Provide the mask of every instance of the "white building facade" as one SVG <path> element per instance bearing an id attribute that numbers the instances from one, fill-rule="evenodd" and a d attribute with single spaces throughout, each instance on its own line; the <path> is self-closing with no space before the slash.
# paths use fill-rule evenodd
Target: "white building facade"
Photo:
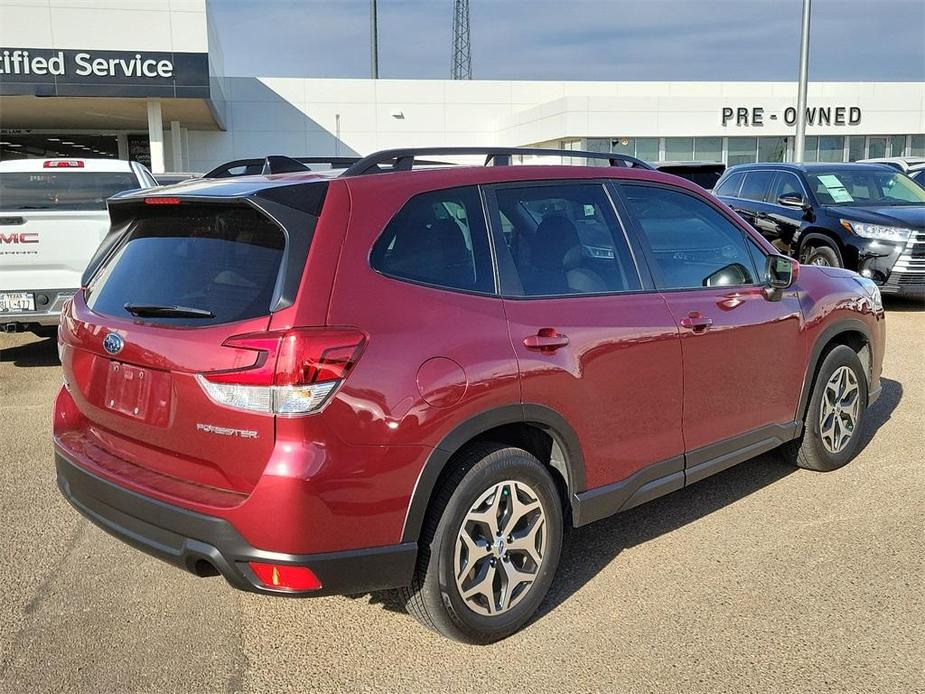
<path id="1" fill-rule="evenodd" d="M 0 0 L 0 158 L 27 156 L 114 156 L 140 159 L 156 170 L 205 171 L 229 160 L 277 154 L 295 156 L 360 155 L 391 147 L 453 145 L 541 146 L 632 154 L 649 161 L 705 160 L 732 163 L 789 160 L 792 156 L 797 83 L 793 82 L 633 82 L 311 79 L 224 75 L 222 49 L 204 0 L 147 0 L 140 2 L 49 0 Z M 851 161 L 867 157 L 925 155 L 925 83 L 815 82 L 809 88 L 806 160 Z"/>

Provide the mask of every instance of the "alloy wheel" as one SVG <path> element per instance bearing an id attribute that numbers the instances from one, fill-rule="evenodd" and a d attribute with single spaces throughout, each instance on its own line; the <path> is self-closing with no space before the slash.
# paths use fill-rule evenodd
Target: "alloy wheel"
<path id="1" fill-rule="evenodd" d="M 821 403 L 819 418 L 819 429 L 823 445 L 829 453 L 838 454 L 845 448 L 856 430 L 860 405 L 860 390 L 857 377 L 853 369 L 847 366 L 840 366 L 832 375 L 826 384 Z"/>
<path id="2" fill-rule="evenodd" d="M 454 548 L 454 570 L 457 589 L 466 606 L 480 615 L 493 616 L 503 614 L 520 602 L 529 591 L 536 580 L 545 555 L 547 542 L 546 515 L 538 494 L 525 482 L 508 480 L 493 485 L 479 496 L 462 521 Z"/>

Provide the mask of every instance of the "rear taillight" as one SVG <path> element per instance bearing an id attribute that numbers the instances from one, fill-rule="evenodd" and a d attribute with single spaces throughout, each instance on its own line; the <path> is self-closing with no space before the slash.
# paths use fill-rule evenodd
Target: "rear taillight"
<path id="1" fill-rule="evenodd" d="M 304 329 L 246 334 L 226 339 L 224 346 L 257 352 L 257 358 L 251 366 L 241 369 L 197 375 L 197 380 L 210 398 L 221 405 L 237 409 L 284 415 L 310 414 L 320 411 L 356 364 L 366 343 L 366 336 L 357 329 Z"/>

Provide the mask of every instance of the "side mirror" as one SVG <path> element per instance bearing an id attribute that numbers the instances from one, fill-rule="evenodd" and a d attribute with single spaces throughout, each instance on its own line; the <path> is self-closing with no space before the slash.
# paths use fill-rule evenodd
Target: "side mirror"
<path id="1" fill-rule="evenodd" d="M 778 197 L 777 204 L 782 206 L 800 209 L 806 209 L 807 205 L 804 201 L 802 196 L 798 193 L 787 193 Z"/>
<path id="2" fill-rule="evenodd" d="M 797 280 L 799 269 L 799 265 L 796 260 L 786 256 L 778 255 L 767 256 L 765 272 L 765 284 L 768 289 L 772 291 L 787 289 L 793 285 Z"/>

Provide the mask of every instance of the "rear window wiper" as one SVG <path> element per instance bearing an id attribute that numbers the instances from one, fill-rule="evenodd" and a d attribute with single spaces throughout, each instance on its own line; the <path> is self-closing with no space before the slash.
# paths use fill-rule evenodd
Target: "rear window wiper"
<path id="1" fill-rule="evenodd" d="M 202 309 L 173 305 L 132 304 L 127 302 L 122 308 L 133 315 L 139 317 L 152 316 L 198 318 L 214 318 L 214 314 L 210 311 Z"/>

